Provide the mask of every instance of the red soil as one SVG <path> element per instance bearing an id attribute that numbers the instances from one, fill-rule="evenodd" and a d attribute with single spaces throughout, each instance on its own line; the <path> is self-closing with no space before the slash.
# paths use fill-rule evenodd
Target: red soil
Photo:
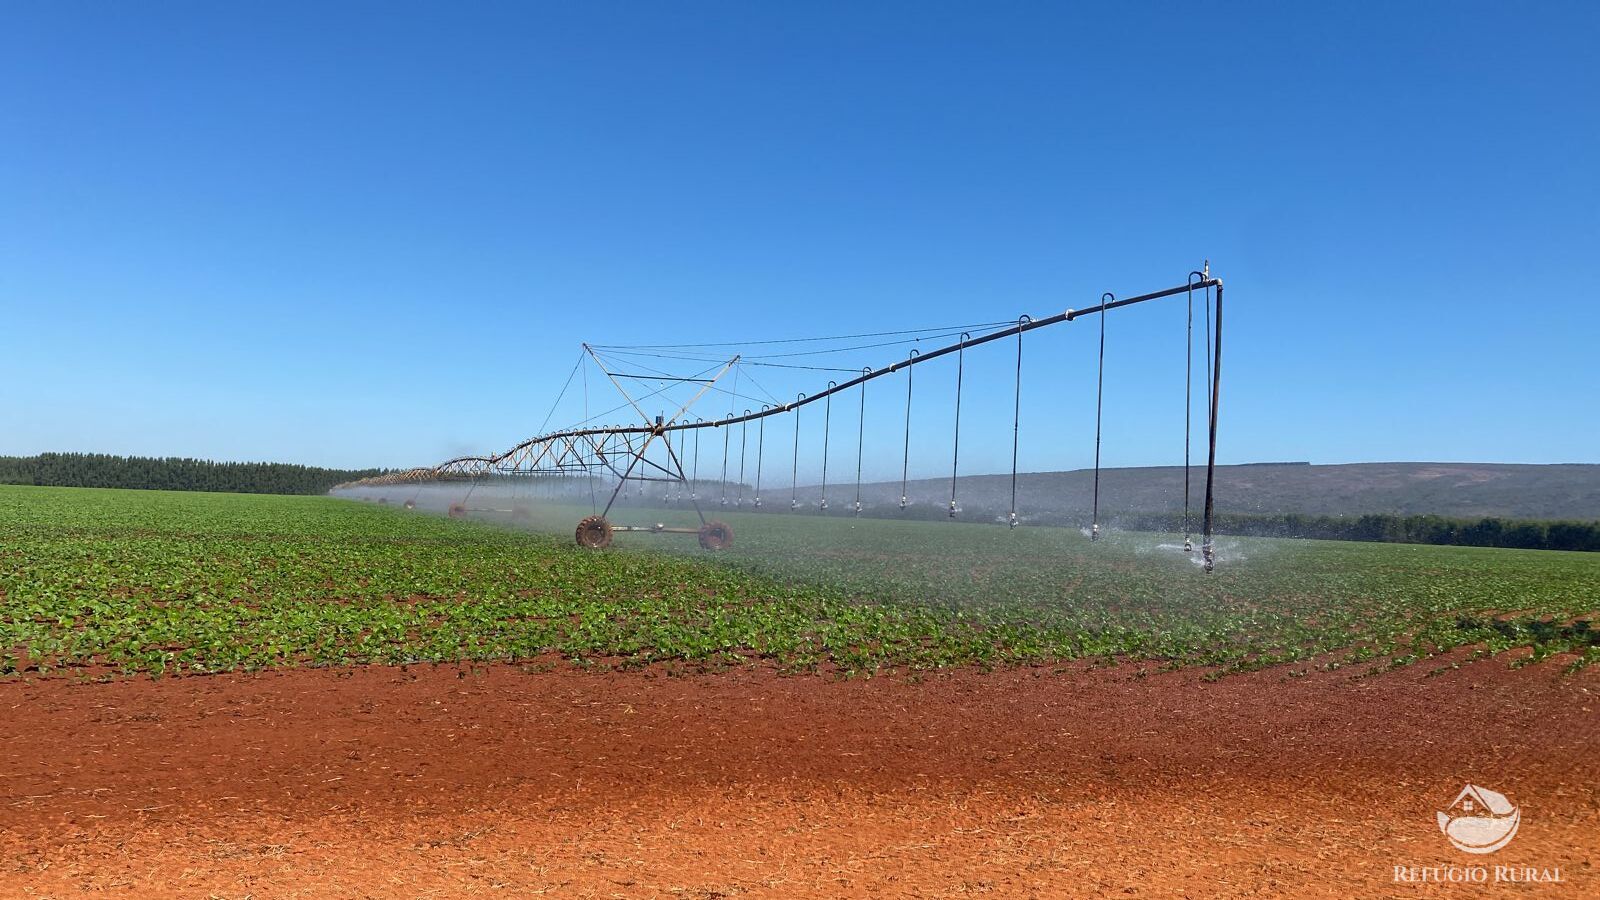
<path id="1" fill-rule="evenodd" d="M 64 896 L 101 891 L 166 896 L 288 897 L 490 895 L 741 897 L 936 896 L 1461 896 L 1519 891 L 1517 887 L 1395 884 L 1395 866 L 1558 866 L 1564 883 L 1521 889 L 1527 895 L 1600 896 L 1600 704 L 1600 678 L 1489 661 L 1428 679 L 1422 666 L 1366 680 L 1339 672 L 1289 680 L 1277 670 L 1205 683 L 1192 673 L 1140 675 L 1131 670 L 1025 670 L 843 681 L 752 668 L 715 675 L 528 673 L 515 667 L 328 670 L 90 684 L 63 680 L 0 683 L 0 896 Z M 1501 790 L 1524 809 L 1519 836 L 1492 858 L 1451 849 L 1433 820 L 1466 781 Z"/>

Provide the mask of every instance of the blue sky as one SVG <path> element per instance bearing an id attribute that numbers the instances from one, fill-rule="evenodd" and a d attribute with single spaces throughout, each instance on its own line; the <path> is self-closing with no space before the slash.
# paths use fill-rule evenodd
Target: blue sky
<path id="1" fill-rule="evenodd" d="M 8 2 L 0 12 L 0 222 L 0 453 L 75 450 L 356 465 L 406 465 L 508 445 L 535 432 L 576 358 L 579 343 L 673 343 L 863 332 L 1037 316 L 1181 282 L 1206 257 L 1228 285 L 1222 460 L 1599 462 L 1595 354 L 1600 328 L 1593 267 L 1600 243 L 1600 8 L 1593 4 L 1108 4 L 1074 11 L 1061 4 L 97 4 Z M 1109 320 L 1105 462 L 1160 465 L 1182 459 L 1182 302 Z M 1029 347 L 1024 392 L 1024 469 L 1078 468 L 1093 459 L 1093 321 L 1062 326 Z M 975 472 L 1008 464 L 1012 350 L 973 359 L 968 394 Z M 873 402 L 869 472 L 895 469 L 896 384 Z M 948 463 L 933 373 L 913 464 L 932 474 Z"/>

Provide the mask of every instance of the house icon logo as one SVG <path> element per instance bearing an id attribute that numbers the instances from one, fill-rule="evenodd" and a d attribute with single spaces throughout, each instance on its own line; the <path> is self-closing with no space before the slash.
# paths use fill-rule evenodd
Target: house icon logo
<path id="1" fill-rule="evenodd" d="M 1520 824 L 1520 808 L 1513 806 L 1505 795 L 1483 787 L 1467 784 L 1447 809 L 1436 813 L 1437 823 L 1441 831 L 1458 850 L 1474 854 L 1488 854 L 1502 849 L 1515 837 Z"/>

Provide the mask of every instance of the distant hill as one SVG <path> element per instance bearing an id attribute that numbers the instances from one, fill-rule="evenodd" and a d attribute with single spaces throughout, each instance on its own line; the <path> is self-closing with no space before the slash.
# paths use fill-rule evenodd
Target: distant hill
<path id="1" fill-rule="evenodd" d="M 1217 467 L 1216 505 L 1219 513 L 1354 516 L 1365 514 L 1432 515 L 1459 518 L 1492 517 L 1547 520 L 1600 520 L 1600 464 L 1372 463 L 1316 466 L 1304 463 L 1267 463 Z M 1109 521 L 1119 515 L 1169 512 L 1182 509 L 1183 467 L 1101 469 L 1101 517 Z M 1018 479 L 1019 511 L 1033 521 L 1083 521 L 1088 515 L 1092 496 L 1093 470 L 1021 474 Z M 962 477 L 956 493 L 965 518 L 1004 515 L 1009 508 L 1010 475 Z M 908 492 L 924 516 L 948 502 L 949 480 L 913 481 Z M 899 482 L 863 485 L 863 505 L 880 508 L 899 504 Z M 1191 507 L 1198 512 L 1203 499 L 1204 467 L 1196 465 L 1191 474 Z M 853 497 L 852 486 L 840 486 L 841 506 Z"/>

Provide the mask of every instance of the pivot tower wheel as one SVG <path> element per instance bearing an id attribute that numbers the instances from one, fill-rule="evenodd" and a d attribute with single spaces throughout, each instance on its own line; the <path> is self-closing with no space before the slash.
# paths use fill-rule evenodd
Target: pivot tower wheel
<path id="1" fill-rule="evenodd" d="M 733 541 L 733 531 L 730 526 L 725 523 L 713 520 L 705 523 L 698 532 L 698 538 L 701 547 L 708 550 L 721 550 L 730 546 Z"/>
<path id="2" fill-rule="evenodd" d="M 613 529 L 611 525 L 602 515 L 592 515 L 581 520 L 576 529 L 575 538 L 578 545 L 584 547 L 592 549 L 601 549 L 611 545 L 613 538 Z"/>

